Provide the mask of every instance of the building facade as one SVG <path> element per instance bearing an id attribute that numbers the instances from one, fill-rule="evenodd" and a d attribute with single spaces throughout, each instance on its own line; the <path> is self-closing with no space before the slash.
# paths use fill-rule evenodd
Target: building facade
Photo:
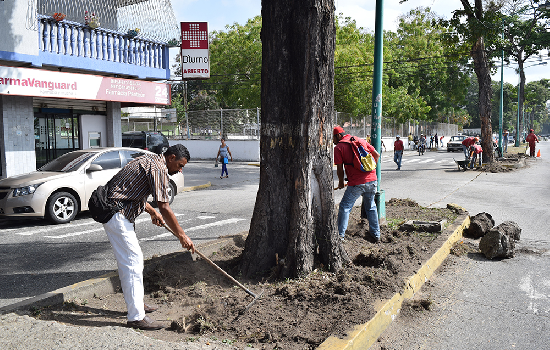
<path id="1" fill-rule="evenodd" d="M 33 171 L 49 161 L 71 151 L 93 147 L 121 146 L 121 107 L 150 105 L 163 106 L 170 104 L 170 87 L 165 83 L 159 82 L 170 78 L 168 41 L 177 46 L 178 26 L 169 0 L 126 0 L 108 1 L 72 0 L 9 0 L 0 3 L 0 178 Z"/>

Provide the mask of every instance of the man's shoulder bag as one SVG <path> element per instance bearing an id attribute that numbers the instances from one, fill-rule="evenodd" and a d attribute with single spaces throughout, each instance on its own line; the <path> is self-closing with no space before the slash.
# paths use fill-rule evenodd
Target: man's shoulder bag
<path id="1" fill-rule="evenodd" d="M 89 200 L 88 205 L 89 210 L 93 219 L 98 222 L 103 223 L 107 223 L 117 212 L 121 210 L 121 207 L 117 204 L 110 201 L 107 196 L 109 183 L 104 186 L 100 186 L 95 190 L 93 192 Z"/>

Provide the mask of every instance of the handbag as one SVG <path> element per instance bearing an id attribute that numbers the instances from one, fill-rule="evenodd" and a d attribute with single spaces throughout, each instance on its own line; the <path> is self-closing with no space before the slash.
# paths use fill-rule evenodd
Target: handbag
<path id="1" fill-rule="evenodd" d="M 223 163 L 226 164 L 228 164 L 228 158 L 226 157 L 223 158 Z"/>
<path id="2" fill-rule="evenodd" d="M 92 192 L 92 194 L 88 202 L 88 207 L 92 217 L 96 221 L 102 223 L 106 223 L 118 212 L 122 209 L 120 204 L 116 203 L 112 203 L 107 197 L 108 193 L 108 188 L 109 182 L 104 186 L 98 186 L 98 188 Z"/>

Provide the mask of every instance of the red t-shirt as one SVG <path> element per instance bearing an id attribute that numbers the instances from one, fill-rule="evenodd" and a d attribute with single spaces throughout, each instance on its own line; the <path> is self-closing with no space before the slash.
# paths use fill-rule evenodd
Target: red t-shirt
<path id="1" fill-rule="evenodd" d="M 538 139 L 536 135 L 532 133 L 526 137 L 526 141 L 528 142 L 530 147 L 534 147 L 535 146 L 535 142 L 539 140 Z"/>
<path id="2" fill-rule="evenodd" d="M 353 159 L 354 155 L 351 144 L 344 142 L 339 142 L 334 149 L 334 164 L 344 164 L 345 172 L 348 179 L 348 186 L 354 186 L 377 180 L 376 171 L 364 172 L 353 167 Z M 360 141 L 363 146 L 371 153 L 375 152 L 375 148 L 364 140 L 355 136 L 355 139 Z M 343 140 L 348 140 L 352 137 L 349 134 L 344 136 Z"/>
<path id="3" fill-rule="evenodd" d="M 394 150 L 396 151 L 400 151 L 404 150 L 404 148 L 403 141 L 399 139 L 394 142 Z"/>
<path id="4" fill-rule="evenodd" d="M 465 139 L 462 142 L 463 145 L 468 147 L 473 145 L 474 143 L 475 145 L 475 139 L 473 137 L 469 137 Z"/>
<path id="5" fill-rule="evenodd" d="M 475 150 L 475 153 L 478 154 L 482 153 L 482 149 L 481 145 L 478 145 L 477 144 L 473 145 L 473 146 Z"/>

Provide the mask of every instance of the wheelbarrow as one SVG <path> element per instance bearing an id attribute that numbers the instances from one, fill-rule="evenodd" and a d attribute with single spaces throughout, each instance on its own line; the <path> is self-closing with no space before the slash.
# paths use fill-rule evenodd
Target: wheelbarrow
<path id="1" fill-rule="evenodd" d="M 458 166 L 458 170 L 461 170 L 461 167 L 463 171 L 466 171 L 468 168 L 470 160 L 469 159 L 463 160 L 457 160 L 453 158 L 453 159 L 457 165 Z"/>

